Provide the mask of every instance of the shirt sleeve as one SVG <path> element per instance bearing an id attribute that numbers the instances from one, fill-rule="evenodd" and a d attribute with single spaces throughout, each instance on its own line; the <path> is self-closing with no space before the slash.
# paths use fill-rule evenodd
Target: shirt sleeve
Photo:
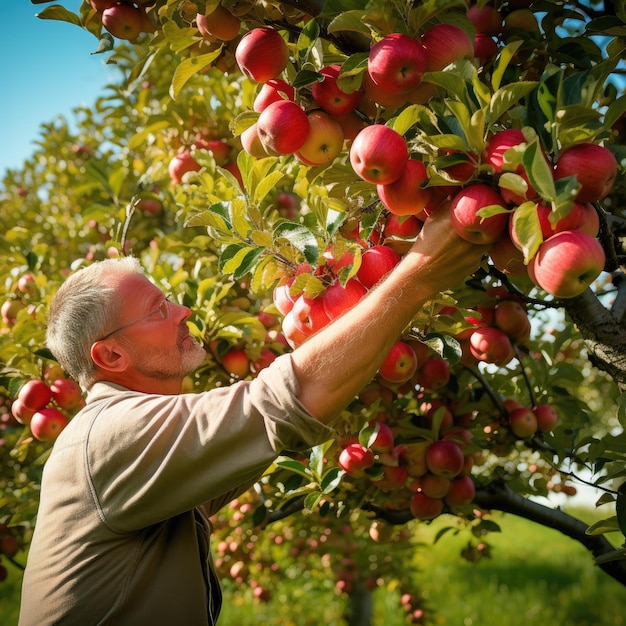
<path id="1" fill-rule="evenodd" d="M 202 393 L 165 396 L 118 390 L 105 400 L 106 404 L 102 410 L 91 414 L 85 445 L 85 463 L 91 492 L 102 520 L 114 531 L 121 532 L 136 530 L 176 515 L 208 501 L 223 499 L 225 495 L 257 480 L 280 452 L 286 449 L 305 449 L 332 438 L 334 432 L 311 416 L 297 400 L 297 384 L 289 355 L 283 355 L 255 379 Z"/>

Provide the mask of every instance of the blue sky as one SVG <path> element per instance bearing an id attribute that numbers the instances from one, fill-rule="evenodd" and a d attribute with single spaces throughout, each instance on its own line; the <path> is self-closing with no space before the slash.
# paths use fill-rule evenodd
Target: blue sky
<path id="1" fill-rule="evenodd" d="M 90 54 L 97 48 L 98 40 L 85 30 L 68 23 L 39 19 L 35 15 L 53 4 L 59 4 L 76 13 L 82 0 L 59 0 L 53 3 L 36 5 L 27 0 L 0 0 L 0 76 L 2 87 L 0 102 L 0 178 L 8 168 L 18 168 L 34 151 L 33 141 L 39 137 L 40 125 L 62 115 L 71 122 L 73 109 L 82 104 L 91 105 L 103 91 L 105 85 L 113 80 L 116 75 L 115 69 L 105 66 L 106 55 Z"/>

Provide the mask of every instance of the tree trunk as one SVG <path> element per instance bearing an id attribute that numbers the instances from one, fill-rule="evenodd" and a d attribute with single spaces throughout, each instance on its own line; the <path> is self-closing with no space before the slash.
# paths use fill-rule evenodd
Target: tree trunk
<path id="1" fill-rule="evenodd" d="M 347 626 L 370 626 L 372 618 L 373 608 L 373 600 L 371 590 L 367 588 L 361 580 L 357 580 L 353 589 L 349 595 L 345 613 L 345 617 Z"/>

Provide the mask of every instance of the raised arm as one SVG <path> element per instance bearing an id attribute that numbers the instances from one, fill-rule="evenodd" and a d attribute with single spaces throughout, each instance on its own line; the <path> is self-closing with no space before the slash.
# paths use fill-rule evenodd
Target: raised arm
<path id="1" fill-rule="evenodd" d="M 424 303 L 441 291 L 453 286 L 476 269 L 487 248 L 466 242 L 455 233 L 449 220 L 449 211 L 439 210 L 427 221 L 416 242 L 395 269 L 350 310 L 314 335 L 291 353 L 300 389 L 299 399 L 312 415 L 326 423 L 336 416 L 375 375 L 388 352 Z"/>

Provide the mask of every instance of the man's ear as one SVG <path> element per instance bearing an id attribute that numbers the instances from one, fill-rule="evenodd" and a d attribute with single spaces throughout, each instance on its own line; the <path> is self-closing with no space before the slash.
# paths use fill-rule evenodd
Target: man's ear
<path id="1" fill-rule="evenodd" d="M 129 362 L 128 356 L 125 350 L 118 345 L 115 341 L 111 342 L 105 340 L 101 341 L 96 341 L 91 348 L 91 357 L 97 367 L 105 371 L 114 372 L 124 372 L 128 366 Z"/>

